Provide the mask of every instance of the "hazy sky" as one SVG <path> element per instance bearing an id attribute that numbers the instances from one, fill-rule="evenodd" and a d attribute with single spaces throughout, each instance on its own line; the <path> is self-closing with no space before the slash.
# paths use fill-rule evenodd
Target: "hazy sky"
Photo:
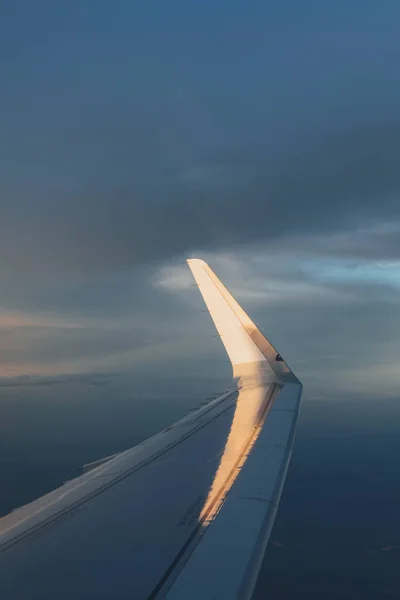
<path id="1" fill-rule="evenodd" d="M 335 392 L 397 393 L 400 350 L 400 45 L 398 0 L 277 1 L 191 0 L 71 0 L 67 2 L 12 0 L 0 2 L 0 377 L 126 371 L 152 375 L 229 372 L 225 357 L 182 260 L 189 255 L 205 258 L 288 361 L 312 398 Z"/>

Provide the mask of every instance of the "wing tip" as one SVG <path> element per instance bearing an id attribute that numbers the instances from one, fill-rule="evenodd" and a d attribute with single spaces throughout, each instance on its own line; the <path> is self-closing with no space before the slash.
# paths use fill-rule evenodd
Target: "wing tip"
<path id="1" fill-rule="evenodd" d="M 208 267 L 208 265 L 204 260 L 197 258 L 190 258 L 185 261 L 189 264 L 187 265 L 191 266 Z"/>
<path id="2" fill-rule="evenodd" d="M 251 362 L 266 361 L 280 382 L 294 382 L 299 381 L 288 365 L 275 348 L 258 328 L 252 320 L 218 278 L 206 262 L 199 258 L 188 258 L 187 262 L 206 304 L 233 366 Z M 230 312 L 236 317 L 241 327 L 248 337 L 242 338 L 235 323 L 228 319 Z M 243 361 L 243 355 L 247 357 Z"/>

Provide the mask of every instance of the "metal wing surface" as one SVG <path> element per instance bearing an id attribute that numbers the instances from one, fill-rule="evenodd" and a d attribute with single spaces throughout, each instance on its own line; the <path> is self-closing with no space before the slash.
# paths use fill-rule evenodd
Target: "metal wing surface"
<path id="1" fill-rule="evenodd" d="M 0 519 L 0 597 L 4 600 L 124 599 L 213 600 L 251 598 L 260 565 L 275 517 L 290 457 L 299 408 L 302 386 L 277 351 L 267 340 L 207 265 L 201 260 L 193 259 L 188 262 L 233 366 L 232 389 L 136 447 L 86 466 L 85 473 L 48 494 Z"/>

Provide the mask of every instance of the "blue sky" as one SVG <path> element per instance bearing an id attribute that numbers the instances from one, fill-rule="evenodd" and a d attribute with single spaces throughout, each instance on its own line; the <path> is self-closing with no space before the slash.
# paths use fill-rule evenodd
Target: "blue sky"
<path id="1" fill-rule="evenodd" d="M 180 261 L 186 256 L 205 256 L 290 362 L 313 396 L 323 395 L 324 380 L 334 389 L 351 390 L 365 380 L 365 387 L 396 393 L 395 373 L 399 358 L 398 337 L 400 141 L 399 4 L 393 1 L 299 2 L 82 1 L 65 3 L 16 1 L 0 6 L 0 193 L 2 214 L 0 224 L 0 338 L 0 375 L 6 379 L 28 374 L 47 375 L 99 371 L 180 372 L 183 360 L 188 371 L 225 372 L 223 349 L 215 346 L 211 324 L 205 325 Z"/>

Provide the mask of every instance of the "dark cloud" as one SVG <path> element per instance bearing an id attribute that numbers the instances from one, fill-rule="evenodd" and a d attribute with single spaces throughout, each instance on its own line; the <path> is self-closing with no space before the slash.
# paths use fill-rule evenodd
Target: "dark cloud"
<path id="1" fill-rule="evenodd" d="M 147 181 L 136 180 L 134 164 L 133 174 L 127 177 L 129 166 L 125 166 L 121 181 L 117 183 L 118 163 L 111 154 L 117 149 L 114 143 L 109 150 L 110 160 L 107 170 L 100 169 L 89 182 L 80 181 L 77 191 L 47 190 L 39 197 L 41 186 L 34 187 L 35 198 L 30 197 L 30 190 L 13 202 L 6 202 L 0 226 L 1 276 L 34 274 L 74 274 L 107 271 L 140 265 L 149 261 L 163 261 L 206 249 L 216 249 L 260 241 L 267 242 L 288 235 L 304 235 L 359 227 L 370 220 L 398 221 L 400 212 L 400 127 L 393 126 L 331 134 L 314 141 L 313 148 L 293 148 L 273 158 L 262 159 L 260 148 L 254 156 L 243 150 L 243 157 L 230 162 L 229 156 L 215 157 L 212 163 L 195 165 L 190 173 L 173 171 L 163 172 L 157 167 Z M 398 235 L 390 232 L 380 238 L 379 248 L 364 248 L 365 255 L 398 255 L 400 248 Z"/>
<path id="2" fill-rule="evenodd" d="M 244 244 L 358 227 L 367 220 L 398 220 L 400 183 L 400 87 L 397 75 L 400 45 L 395 23 L 399 13 L 395 6 L 377 10 L 373 3 L 363 4 L 361 22 L 359 3 L 355 0 L 329 14 L 312 1 L 299 10 L 295 3 L 267 10 L 256 3 L 217 13 L 205 5 L 201 10 L 180 7 L 176 14 L 151 16 L 142 5 L 136 13 L 128 3 L 111 15 L 103 2 L 94 16 L 76 6 L 56 10 L 47 5 L 45 21 L 40 13 L 10 11 L 3 20 L 1 97 L 2 135 L 0 142 L 1 164 L 0 276 L 10 284 L 42 277 L 61 278 L 107 273 L 211 249 L 235 247 Z M 365 253 L 399 253 L 395 236 Z"/>

